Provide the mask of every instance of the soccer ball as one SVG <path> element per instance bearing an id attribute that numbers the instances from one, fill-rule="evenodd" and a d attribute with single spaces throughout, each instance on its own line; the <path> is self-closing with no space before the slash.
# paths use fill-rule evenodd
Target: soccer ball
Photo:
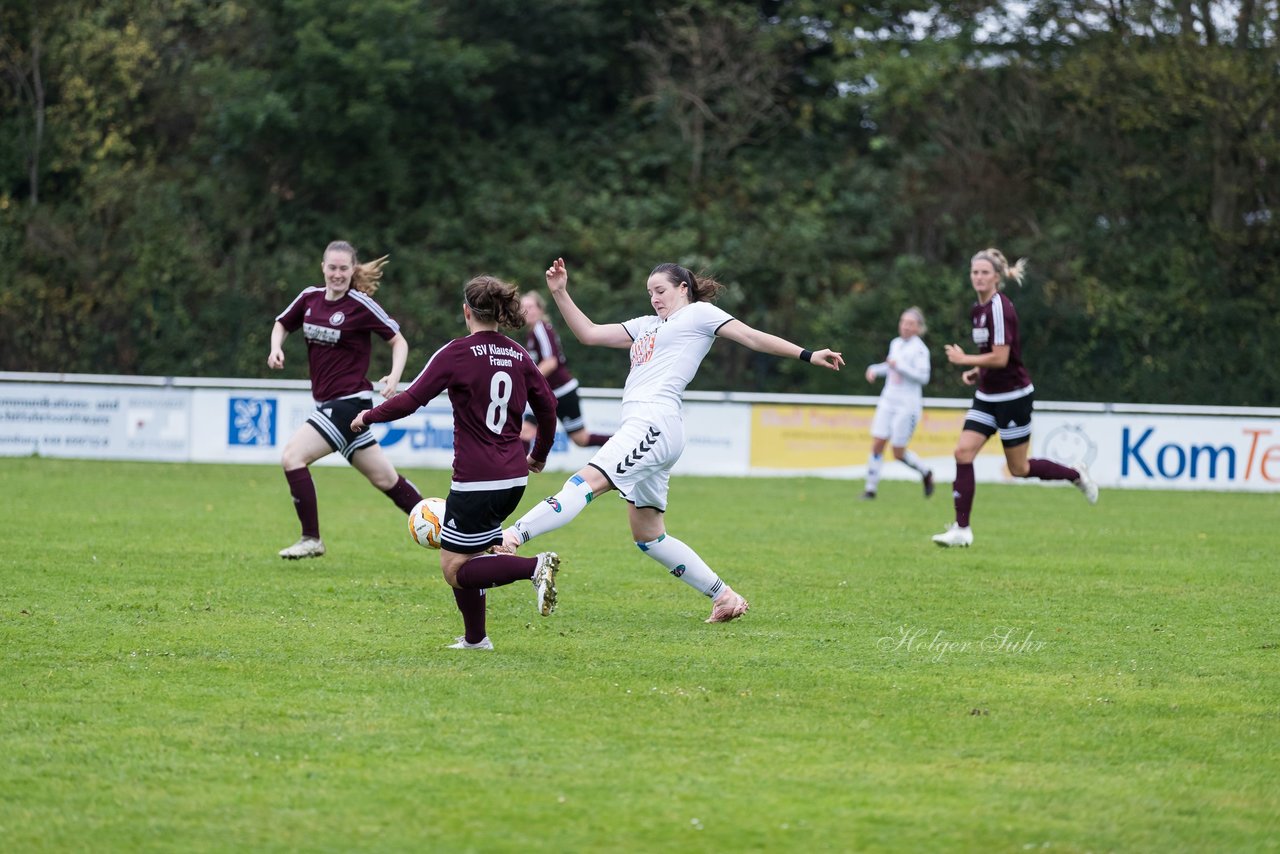
<path id="1" fill-rule="evenodd" d="M 408 517 L 408 527 L 411 537 L 418 545 L 431 549 L 441 549 L 441 534 L 445 516 L 445 500 L 437 497 L 430 497 L 422 500 L 414 507 Z"/>

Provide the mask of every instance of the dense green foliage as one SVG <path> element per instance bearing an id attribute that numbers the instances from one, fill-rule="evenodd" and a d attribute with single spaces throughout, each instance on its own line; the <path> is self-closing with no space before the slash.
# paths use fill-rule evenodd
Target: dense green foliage
<path id="1" fill-rule="evenodd" d="M 278 468 L 0 458 L 0 657 L 0 822 L 7 851 L 186 852 L 1070 851 L 1245 852 L 1275 849 L 1280 655 L 1274 556 L 1277 495 L 1109 490 L 1092 508 L 1072 488 L 982 485 L 972 550 L 938 550 L 928 540 L 951 516 L 945 501 L 923 502 L 916 484 L 887 482 L 877 502 L 851 502 L 857 486 L 839 480 L 678 478 L 668 522 L 753 602 L 750 612 L 734 624 L 705 626 L 706 600 L 639 553 L 628 536 L 624 501 L 602 499 L 538 545 L 561 553 L 560 610 L 547 620 L 534 615 L 532 587 L 522 584 L 490 591 L 491 654 L 448 650 L 460 622 L 433 555 L 409 543 L 402 515 L 349 467 L 315 469 L 329 555 L 300 565 L 274 556 L 295 534 L 297 522 Z M 448 471 L 408 472 L 424 489 L 446 488 Z M 540 475 L 525 496 L 529 508 L 560 475 Z M 129 501 L 68 501 L 68 496 L 130 495 Z"/>
<path id="2" fill-rule="evenodd" d="M 0 369 L 263 376 L 271 318 L 304 286 L 317 283 L 321 248 L 334 237 L 393 259 L 380 300 L 404 325 L 417 359 L 459 331 L 458 286 L 482 270 L 534 287 L 555 255 L 567 257 L 578 302 L 598 321 L 644 313 L 643 279 L 652 264 L 675 259 L 730 284 L 723 305 L 743 319 L 813 347 L 836 346 L 856 367 L 881 357 L 902 307 L 919 303 L 931 319 L 936 371 L 931 394 L 962 394 L 938 346 L 966 337 L 969 255 L 990 244 L 1032 260 L 1032 277 L 1014 297 L 1024 321 L 1026 356 L 1044 398 L 1273 405 L 1280 397 L 1280 169 L 1280 34 L 1270 1 L 1169 0 L 935 4 L 912 0 L 850 5 L 808 0 L 370 0 L 356 4 L 334 0 L 9 0 L 0 7 L 0 242 L 7 279 L 0 291 Z M 832 376 L 721 344 L 698 380 L 700 387 L 863 393 L 860 370 Z M 570 342 L 578 374 L 589 385 L 619 385 L 623 359 L 590 357 Z"/>

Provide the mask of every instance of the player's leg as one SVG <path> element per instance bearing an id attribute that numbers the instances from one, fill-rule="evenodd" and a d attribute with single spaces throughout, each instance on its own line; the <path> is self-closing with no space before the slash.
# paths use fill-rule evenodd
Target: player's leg
<path id="1" fill-rule="evenodd" d="M 876 498 L 883 465 L 883 452 L 888 440 L 888 436 L 878 436 L 873 432 L 872 436 L 873 440 L 864 483 L 864 492 L 862 496 L 863 500 L 870 500 Z"/>
<path id="2" fill-rule="evenodd" d="M 876 498 L 883 465 L 883 452 L 891 433 L 892 408 L 888 402 L 882 399 L 877 402 L 870 431 L 873 441 L 865 478 L 863 499 L 868 500 Z"/>
<path id="3" fill-rule="evenodd" d="M 351 465 L 359 471 L 377 488 L 381 491 L 406 514 L 410 513 L 423 497 L 415 485 L 397 472 L 381 447 L 375 441 L 353 452 L 350 458 Z"/>
<path id="4" fill-rule="evenodd" d="M 1029 458 L 1031 428 L 1033 404 L 1032 395 L 1007 404 L 1010 412 L 1000 418 L 1000 423 L 1012 423 L 1013 427 L 1001 428 L 1000 434 L 1005 446 L 1006 459 L 1011 475 L 1021 478 L 1034 477 L 1044 481 L 1062 480 L 1069 481 L 1084 494 L 1090 504 L 1096 504 L 1098 497 L 1098 488 L 1083 466 L 1069 467 L 1044 458 Z"/>
<path id="5" fill-rule="evenodd" d="M 730 588 L 690 546 L 666 532 L 664 514 L 669 486 L 669 469 L 656 473 L 645 481 L 635 486 L 628 496 L 630 525 L 633 538 L 642 552 L 665 567 L 671 575 L 692 587 L 713 601 L 713 610 L 707 622 L 724 622 L 737 618 L 747 611 L 749 606 L 746 600 Z"/>
<path id="6" fill-rule="evenodd" d="M 586 466 L 566 481 L 559 492 L 534 507 L 504 532 L 504 548 L 513 551 L 532 538 L 561 527 L 573 519 L 597 496 L 615 488 L 625 496 L 630 485 L 664 467 L 667 459 L 673 455 L 676 460 L 683 448 L 683 426 L 678 416 L 658 416 L 653 418 L 627 420 L 620 429 L 592 458 Z"/>
<path id="7" fill-rule="evenodd" d="M 994 418 L 988 426 L 985 419 L 975 419 L 967 417 L 954 453 L 956 464 L 956 475 L 953 487 L 953 499 L 955 511 L 955 521 L 943 532 L 933 537 L 934 543 L 946 547 L 964 547 L 972 544 L 973 536 L 970 526 L 970 517 L 975 491 L 975 483 L 973 461 L 990 436 L 995 433 Z M 971 417 L 975 410 L 970 410 Z"/>
<path id="8" fill-rule="evenodd" d="M 894 418 L 890 437 L 894 458 L 921 474 L 925 497 L 930 497 L 934 490 L 932 470 L 922 462 L 918 456 L 907 447 L 918 422 L 919 410 L 901 410 Z"/>
<path id="9" fill-rule="evenodd" d="M 308 466 L 335 450 L 316 427 L 309 421 L 299 427 L 287 442 L 282 452 L 281 461 L 282 467 L 301 527 L 300 539 L 294 544 L 278 552 L 282 558 L 293 559 L 321 556 L 326 552 L 319 534 L 317 494 Z"/>

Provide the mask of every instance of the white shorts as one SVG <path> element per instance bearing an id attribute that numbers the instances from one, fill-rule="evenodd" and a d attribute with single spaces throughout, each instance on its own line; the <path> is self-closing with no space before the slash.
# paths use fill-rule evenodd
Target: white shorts
<path id="1" fill-rule="evenodd" d="M 877 404 L 871 427 L 871 434 L 874 439 L 888 439 L 892 447 L 898 448 L 906 446 L 913 434 L 921 415 L 921 408 L 917 406 L 904 406 L 881 399 Z"/>
<path id="2" fill-rule="evenodd" d="M 588 464 L 600 470 L 625 499 L 638 507 L 649 507 L 665 511 L 668 499 L 670 470 L 679 459 L 685 446 L 684 425 L 680 414 L 658 413 L 626 419 L 618 430 L 599 450 Z"/>

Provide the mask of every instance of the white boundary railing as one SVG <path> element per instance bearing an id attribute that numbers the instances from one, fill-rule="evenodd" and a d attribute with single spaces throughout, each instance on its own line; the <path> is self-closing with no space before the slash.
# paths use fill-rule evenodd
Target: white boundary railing
<path id="1" fill-rule="evenodd" d="M 22 456 L 277 464 L 283 444 L 314 408 L 306 380 L 0 372 L 0 457 Z M 1096 480 L 1107 487 L 1280 491 L 1280 408 L 1036 401 L 1032 453 L 1070 465 L 1087 464 Z M 690 391 L 685 394 L 686 448 L 676 472 L 707 475 L 863 478 L 870 444 L 869 426 L 877 397 L 866 395 L 818 395 Z M 448 469 L 452 460 L 452 412 L 444 396 L 394 425 L 375 425 L 375 434 L 397 466 Z M 934 468 L 936 479 L 945 484 L 955 475 L 950 455 L 970 402 L 968 398 L 929 398 L 910 446 Z M 619 424 L 621 390 L 582 388 L 584 415 L 592 432 L 612 432 Z M 576 448 L 560 433 L 547 466 L 552 470 L 575 471 L 590 459 L 594 449 Z M 976 462 L 976 475 L 983 481 L 1009 480 L 998 441 L 991 441 Z M 887 460 L 884 477 L 902 479 L 917 477 L 907 468 Z"/>

